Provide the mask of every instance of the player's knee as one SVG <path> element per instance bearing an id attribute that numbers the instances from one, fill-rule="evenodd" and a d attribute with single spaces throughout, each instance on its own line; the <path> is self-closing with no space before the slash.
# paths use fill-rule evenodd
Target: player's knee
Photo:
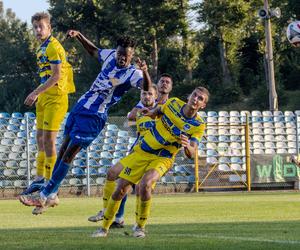
<path id="1" fill-rule="evenodd" d="M 113 168 L 110 168 L 107 173 L 107 180 L 111 181 L 115 181 L 116 180 L 116 176 L 114 171 Z"/>
<path id="2" fill-rule="evenodd" d="M 119 200 L 123 199 L 124 195 L 125 197 L 126 192 L 126 188 L 124 187 L 117 187 L 115 191 L 112 196 L 113 199 L 115 200 Z"/>
<path id="3" fill-rule="evenodd" d="M 43 141 L 44 147 L 46 151 L 49 150 L 47 151 L 51 150 L 55 150 L 55 141 L 48 139 L 50 140 L 45 139 L 47 140 L 44 139 Z"/>
<path id="4" fill-rule="evenodd" d="M 118 180 L 117 179 L 121 171 L 119 166 L 117 165 L 116 165 L 112 167 L 108 170 L 107 175 L 107 180 L 112 181 Z"/>
<path id="5" fill-rule="evenodd" d="M 38 144 L 40 151 L 41 149 L 44 150 L 44 142 L 42 134 L 41 136 L 37 136 L 36 138 L 37 142 L 37 146 Z"/>
<path id="6" fill-rule="evenodd" d="M 152 188 L 153 181 L 151 180 L 153 179 L 149 179 L 147 180 L 143 180 L 139 185 L 140 187 L 139 188 L 141 193 L 147 193 L 151 192 Z"/>

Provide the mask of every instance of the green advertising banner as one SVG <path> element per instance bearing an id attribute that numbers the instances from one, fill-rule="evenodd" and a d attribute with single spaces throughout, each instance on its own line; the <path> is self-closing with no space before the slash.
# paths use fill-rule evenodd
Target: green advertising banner
<path id="1" fill-rule="evenodd" d="M 285 155 L 282 154 L 278 155 L 251 155 L 251 183 L 263 183 L 280 182 L 284 182 L 295 181 L 300 175 L 300 169 L 294 164 L 289 161 L 290 155 Z"/>

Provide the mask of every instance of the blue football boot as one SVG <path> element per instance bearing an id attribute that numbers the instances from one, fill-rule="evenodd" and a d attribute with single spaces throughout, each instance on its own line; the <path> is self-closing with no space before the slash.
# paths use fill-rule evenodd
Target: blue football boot
<path id="1" fill-rule="evenodd" d="M 45 179 L 44 178 L 42 179 L 37 181 L 33 181 L 26 190 L 21 193 L 20 195 L 28 195 L 33 193 L 37 191 L 40 191 L 43 187 L 45 183 Z"/>

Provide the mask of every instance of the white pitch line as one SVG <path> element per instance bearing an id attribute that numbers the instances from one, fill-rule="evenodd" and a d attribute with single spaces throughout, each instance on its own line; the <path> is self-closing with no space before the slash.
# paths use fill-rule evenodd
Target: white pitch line
<path id="1" fill-rule="evenodd" d="M 248 237 L 230 236 L 220 235 L 216 235 L 194 234 L 165 234 L 150 233 L 145 235 L 149 235 L 151 238 L 151 235 L 158 235 L 162 237 L 175 237 L 188 238 L 209 239 L 218 239 L 222 240 L 239 241 L 259 242 L 266 243 L 290 244 L 293 245 L 300 245 L 300 241 L 292 240 L 277 240 L 267 239 Z M 63 230 L 62 233 L 83 233 L 87 234 L 88 238 L 93 232 L 93 230 L 92 229 L 89 233 L 85 230 L 80 230 L 73 229 L 75 230 Z M 41 231 L 42 230 L 30 229 L 22 229 L 23 231 L 40 233 Z M 120 231 L 118 232 L 114 231 L 110 233 L 116 235 L 124 236 L 124 231 Z M 18 231 L 21 229 L 1 229 L 0 231 Z M 47 230 L 48 234 L 50 231 L 51 233 L 56 232 L 55 229 L 51 232 L 48 228 Z"/>
<path id="2" fill-rule="evenodd" d="M 189 238 L 187 237 L 198 238 L 206 238 L 221 239 L 225 240 L 242 241 L 261 242 L 271 243 L 290 244 L 300 244 L 300 241 L 288 240 L 277 240 L 267 239 L 248 237 L 230 236 L 214 235 L 210 235 L 192 234 L 163 234 L 164 236 L 169 237 L 184 237 Z"/>

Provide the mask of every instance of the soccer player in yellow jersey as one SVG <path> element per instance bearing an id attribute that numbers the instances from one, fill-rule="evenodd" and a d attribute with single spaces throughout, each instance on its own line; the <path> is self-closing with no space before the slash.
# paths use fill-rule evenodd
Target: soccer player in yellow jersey
<path id="1" fill-rule="evenodd" d="M 135 106 L 134 110 L 138 135 L 136 140 L 145 133 L 145 131 L 149 129 L 149 126 L 152 126 L 153 121 L 150 117 L 140 114 L 141 109 L 151 109 L 156 106 L 157 92 L 157 86 L 153 84 L 151 88 L 147 91 L 141 90 L 140 96 L 140 100 L 139 104 Z M 122 170 L 123 166 L 119 163 L 117 163 L 109 169 L 107 173 L 106 180 L 103 190 L 103 209 L 101 210 L 95 215 L 89 217 L 88 220 L 92 222 L 97 222 L 103 219 L 103 215 L 107 205 L 108 201 L 115 189 L 116 183 L 118 176 Z M 124 213 L 124 209 L 127 197 L 126 195 L 123 199 L 117 214 L 116 215 L 115 220 L 111 226 L 117 228 L 122 228 L 124 223 L 124 219 L 123 217 Z"/>
<path id="2" fill-rule="evenodd" d="M 197 87 L 190 95 L 186 103 L 177 98 L 170 98 L 164 105 L 153 110 L 146 111 L 146 114 L 152 117 L 159 114 L 163 115 L 159 119 L 155 120 L 155 125 L 140 139 L 138 144 L 134 147 L 133 152 L 121 160 L 120 164 L 124 167 L 119 177 L 118 185 L 115 191 L 109 200 L 104 216 L 102 227 L 92 234 L 92 237 L 107 237 L 108 230 L 124 196 L 132 184 L 140 183 L 140 199 L 138 211 L 139 218 L 133 234 L 136 237 L 145 237 L 145 226 L 150 212 L 152 187 L 160 177 L 164 175 L 172 166 L 177 153 L 183 146 L 185 154 L 189 157 L 194 157 L 197 148 L 197 144 L 200 140 L 205 130 L 205 123 L 197 112 L 201 109 L 205 108 L 209 98 L 209 93 L 207 89 L 203 87 Z"/>
<path id="3" fill-rule="evenodd" d="M 157 88 L 158 94 L 156 101 L 156 105 L 161 105 L 165 103 L 168 100 L 170 92 L 172 91 L 173 83 L 172 76 L 166 73 L 162 73 L 164 74 L 161 74 L 157 84 Z M 136 121 L 136 115 L 138 111 L 143 107 L 141 100 L 130 112 L 127 116 L 128 120 L 131 121 Z"/>
<path id="4" fill-rule="evenodd" d="M 44 182 L 50 179 L 56 160 L 56 150 L 55 143 L 58 131 L 68 109 L 68 94 L 74 92 L 75 88 L 73 80 L 73 73 L 71 65 L 66 61 L 66 54 L 64 49 L 57 39 L 52 36 L 51 32 L 50 15 L 44 12 L 34 14 L 31 20 L 35 36 L 42 43 L 37 50 L 37 64 L 39 69 L 40 85 L 26 97 L 24 104 L 31 106 L 36 102 L 36 120 L 38 153 L 36 161 L 37 163 L 37 172 L 35 180 L 32 183 L 21 195 L 26 195 L 39 190 L 43 186 Z"/>
<path id="5" fill-rule="evenodd" d="M 115 189 L 117 179 L 124 166 L 119 163 L 117 163 L 108 170 L 107 174 L 106 181 L 103 188 L 103 208 L 95 215 L 89 217 L 88 220 L 92 222 L 97 222 L 103 219 L 104 212 L 106 209 L 108 201 Z M 145 108 L 152 109 L 154 104 L 154 100 L 149 97 L 153 97 L 149 91 L 142 91 L 141 94 L 140 101 L 129 113 L 127 117 L 129 121 L 137 122 L 137 129 L 139 134 L 140 134 L 149 129 L 149 125 L 152 121 L 147 122 L 146 124 L 145 120 L 149 120 L 149 117 L 137 115 L 141 110 Z M 173 80 L 171 75 L 167 73 L 164 73 L 160 75 L 157 85 L 157 98 L 155 102 L 155 106 L 160 106 L 164 104 L 168 99 L 173 87 Z M 123 208 L 125 204 L 127 196 L 125 196 L 121 204 L 120 209 L 116 215 L 116 220 L 113 222 L 112 227 L 122 227 L 124 222 L 122 214 Z M 152 104 L 146 104 L 147 100 L 153 102 Z M 136 193 L 138 197 L 138 184 L 136 187 Z"/>

